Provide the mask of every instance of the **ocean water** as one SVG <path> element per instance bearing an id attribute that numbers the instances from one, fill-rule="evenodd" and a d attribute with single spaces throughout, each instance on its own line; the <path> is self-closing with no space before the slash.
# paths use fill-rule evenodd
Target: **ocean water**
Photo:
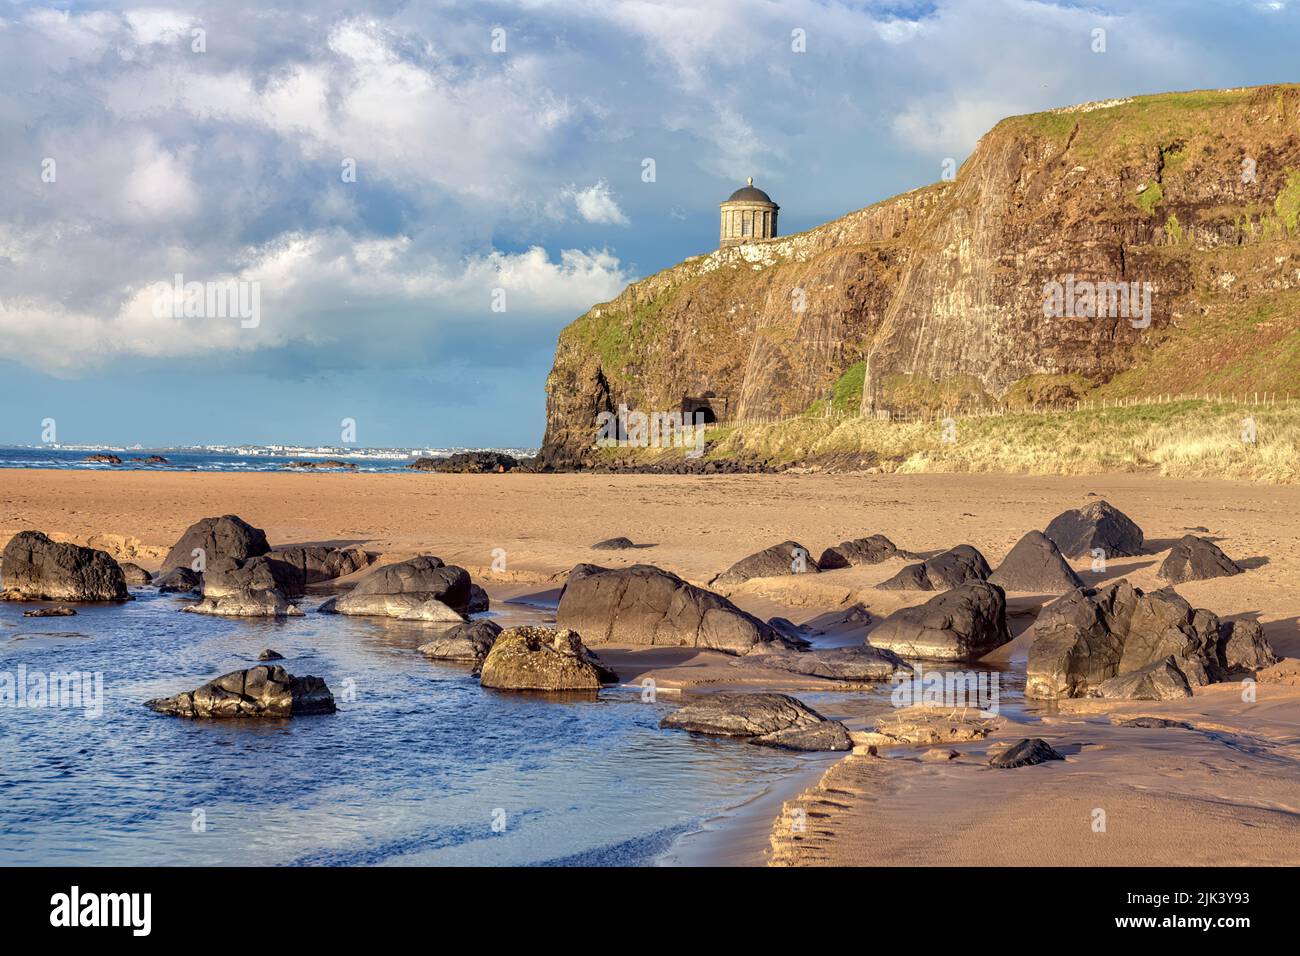
<path id="1" fill-rule="evenodd" d="M 23 618 L 24 605 L 0 602 L 0 673 L 102 672 L 103 712 L 94 718 L 77 709 L 0 706 L 0 864 L 228 865 L 579 864 L 646 864 L 656 861 L 679 837 L 792 773 L 826 764 L 826 755 L 800 755 L 657 729 L 672 700 L 644 704 L 634 689 L 604 690 L 596 700 L 552 699 L 482 689 L 466 667 L 431 663 L 415 651 L 425 632 L 421 624 L 314 614 L 319 598 L 304 601 L 305 617 L 283 621 L 241 620 L 177 613 L 187 599 L 136 587 L 137 600 L 121 606 L 80 605 L 74 618 Z M 338 714 L 271 721 L 190 721 L 151 713 L 143 701 L 191 689 L 222 673 L 253 665 L 262 647 L 283 653 L 289 673 L 324 677 L 338 700 Z M 491 612 L 503 625 L 554 621 L 545 608 L 502 603 Z"/>
<path id="2" fill-rule="evenodd" d="M 343 453 L 276 455 L 249 455 L 230 453 L 179 451 L 160 449 L 104 451 L 117 455 L 123 462 L 119 465 L 85 462 L 85 458 L 94 452 L 86 450 L 0 447 L 0 469 L 20 468 L 103 471 L 275 472 L 284 471 L 288 463 L 298 461 L 337 459 L 355 463 L 357 472 L 405 472 L 416 457 L 353 457 Z M 131 461 L 131 457 L 146 457 L 158 453 L 167 459 L 167 464 L 149 464 Z M 520 457 L 534 454 L 533 449 L 493 449 Z M 463 449 L 430 450 L 441 457 Z M 305 473 L 316 473 L 310 469 L 293 469 Z"/>

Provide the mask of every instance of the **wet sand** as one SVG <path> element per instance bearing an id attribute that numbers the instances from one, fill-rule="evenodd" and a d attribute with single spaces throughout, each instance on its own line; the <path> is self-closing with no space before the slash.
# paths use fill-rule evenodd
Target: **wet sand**
<path id="1" fill-rule="evenodd" d="M 1148 555 L 1113 561 L 1100 573 L 1074 562 L 1090 585 L 1124 577 L 1146 590 L 1161 586 L 1155 575 L 1165 550 L 1195 527 L 1249 569 L 1245 575 L 1178 586 L 1183 597 L 1224 617 L 1258 617 L 1278 654 L 1300 658 L 1300 488 L 1124 475 L 1073 478 L 988 475 L 788 475 L 764 476 L 260 474 L 106 473 L 0 470 L 0 539 L 28 527 L 97 547 L 152 570 L 186 526 L 201 517 L 232 512 L 265 529 L 272 544 L 361 544 L 391 560 L 429 552 L 466 567 L 499 601 L 512 598 L 552 599 L 574 563 L 655 563 L 699 585 L 752 551 L 793 537 L 815 555 L 844 539 L 883 532 L 903 548 L 928 554 L 965 542 L 978 547 L 995 566 L 1021 535 L 1097 494 L 1132 516 L 1146 532 Z M 837 761 L 802 798 L 808 826 L 795 840 L 777 819 L 769 853 L 737 831 L 727 862 L 830 863 L 1259 863 L 1300 861 L 1300 687 L 1261 683 L 1256 704 L 1243 704 L 1236 684 L 1204 689 L 1192 700 L 1121 708 L 1188 720 L 1197 730 L 1121 728 L 1075 705 L 1029 726 L 1008 718 L 990 741 L 952 747 L 963 755 L 950 763 L 922 762 L 915 747 Z M 926 595 L 873 589 L 903 564 L 895 560 L 873 567 L 750 582 L 729 593 L 747 611 L 804 622 L 862 601 L 875 620 Z M 688 649 L 600 647 L 600 652 L 630 685 L 651 676 L 663 694 L 735 688 L 828 691 L 835 684 L 776 672 L 714 652 Z M 1068 760 L 1009 772 L 984 767 L 990 746 L 1025 736 L 1042 736 L 1065 751 Z M 1010 595 L 1015 641 L 989 657 L 999 667 L 1022 662 L 1035 612 L 1050 595 Z M 860 691 L 840 687 L 837 703 L 817 706 L 862 727 Z M 733 826 L 752 828 L 755 813 L 776 815 L 776 800 L 760 798 L 734 816 Z M 622 534 L 643 546 L 629 551 L 592 551 L 592 542 Z M 817 638 L 824 645 L 857 643 L 869 628 L 845 629 Z M 1108 814 L 1105 835 L 1092 831 L 1092 810 Z M 726 821 L 709 838 L 722 851 Z"/>

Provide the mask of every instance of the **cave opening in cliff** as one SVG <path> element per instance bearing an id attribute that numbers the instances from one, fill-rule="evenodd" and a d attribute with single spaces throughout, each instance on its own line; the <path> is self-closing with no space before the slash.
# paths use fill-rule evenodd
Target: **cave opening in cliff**
<path id="1" fill-rule="evenodd" d="M 728 398 L 718 396 L 712 392 L 707 392 L 700 396 L 683 396 L 681 410 L 683 417 L 696 421 L 701 421 L 706 425 L 716 424 L 726 417 Z M 702 417 L 695 418 L 697 414 Z"/>

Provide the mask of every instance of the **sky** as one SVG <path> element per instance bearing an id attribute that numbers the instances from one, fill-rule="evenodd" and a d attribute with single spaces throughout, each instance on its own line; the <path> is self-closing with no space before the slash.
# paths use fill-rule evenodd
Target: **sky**
<path id="1" fill-rule="evenodd" d="M 545 426 L 545 383 L 560 328 L 636 279 L 717 247 L 717 205 L 750 176 L 780 204 L 783 235 L 940 179 L 946 159 L 960 162 L 1000 117 L 1136 93 L 1300 81 L 1300 0 L 1162 0 L 1080 4 L 1002 0 L 856 3 L 803 0 L 539 0 L 412 3 L 316 0 L 309 3 L 51 4 L 0 1 L 0 444 L 95 443 L 155 446 L 226 442 L 340 444 L 346 418 L 364 447 L 536 446 Z M 212 293 L 229 289 L 243 295 L 244 310 Z"/>

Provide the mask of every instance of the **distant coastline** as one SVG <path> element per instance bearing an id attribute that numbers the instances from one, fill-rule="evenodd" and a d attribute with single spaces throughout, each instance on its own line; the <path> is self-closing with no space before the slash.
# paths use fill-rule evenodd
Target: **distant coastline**
<path id="1" fill-rule="evenodd" d="M 67 444 L 31 446 L 0 446 L 0 469 L 22 468 L 76 470 L 226 472 L 272 472 L 288 470 L 293 463 L 338 461 L 352 463 L 359 472 L 403 472 L 421 458 L 449 458 L 453 455 L 480 452 L 507 454 L 522 458 L 534 455 L 536 449 L 451 447 L 445 448 L 361 448 L 246 444 L 167 447 Z M 88 456 L 119 456 L 121 464 L 87 461 Z M 148 462 L 150 455 L 166 458 L 164 463 Z M 331 469 L 317 467 L 297 470 L 317 471 Z"/>

